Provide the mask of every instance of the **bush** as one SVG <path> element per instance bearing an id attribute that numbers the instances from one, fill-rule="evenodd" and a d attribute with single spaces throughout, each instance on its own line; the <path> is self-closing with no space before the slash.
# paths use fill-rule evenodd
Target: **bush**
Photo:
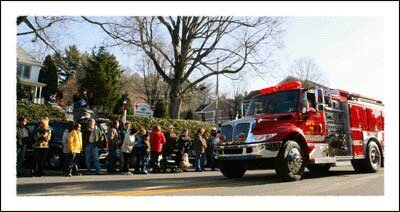
<path id="1" fill-rule="evenodd" d="M 17 101 L 17 120 L 20 116 L 25 115 L 28 119 L 28 121 L 38 121 L 43 117 L 47 117 L 51 120 L 49 121 L 60 120 L 66 120 L 66 114 L 58 109 L 50 105 L 46 104 L 39 105 L 39 104 L 28 103 L 20 101 Z"/>
<path id="2" fill-rule="evenodd" d="M 163 118 L 146 117 L 129 115 L 127 117 L 127 121 L 129 121 L 132 123 L 132 127 L 136 129 L 139 129 L 140 127 L 144 127 L 145 129 L 150 130 L 156 125 L 160 125 L 163 131 L 166 131 L 169 125 L 173 125 L 175 127 L 175 131 L 179 136 L 184 128 L 188 128 L 190 136 L 193 136 L 199 127 L 206 129 L 206 131 L 209 131 L 211 127 L 215 127 L 215 124 L 198 121 L 177 119 Z M 110 120 L 115 120 L 118 116 L 119 115 L 109 115 L 108 118 L 112 119 Z"/>

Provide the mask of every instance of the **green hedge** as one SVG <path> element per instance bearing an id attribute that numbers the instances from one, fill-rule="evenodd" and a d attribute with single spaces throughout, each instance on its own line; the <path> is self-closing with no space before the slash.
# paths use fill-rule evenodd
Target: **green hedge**
<path id="1" fill-rule="evenodd" d="M 40 105 L 38 104 L 28 103 L 20 101 L 17 101 L 17 120 L 20 116 L 24 115 L 28 117 L 28 121 L 38 121 L 43 117 L 47 117 L 51 120 L 49 121 L 60 120 L 66 120 L 66 114 L 61 111 L 58 109 L 48 104 L 44 104 Z"/>
<path id="2" fill-rule="evenodd" d="M 131 122 L 133 127 L 136 129 L 140 129 L 138 128 L 143 127 L 146 129 L 151 129 L 156 125 L 160 125 L 163 131 L 166 131 L 169 125 L 173 125 L 175 129 L 175 131 L 178 135 L 181 134 L 181 133 L 184 128 L 188 128 L 189 129 L 189 133 L 192 137 L 199 127 L 201 127 L 207 130 L 205 131 L 210 131 L 210 128 L 215 127 L 215 124 L 198 121 L 190 120 L 175 119 L 163 118 L 158 118 L 150 117 L 152 118 L 145 117 L 128 115 L 127 117 L 127 121 Z M 115 120 L 118 116 L 119 115 L 109 115 L 108 118 L 112 119 L 110 120 Z"/>

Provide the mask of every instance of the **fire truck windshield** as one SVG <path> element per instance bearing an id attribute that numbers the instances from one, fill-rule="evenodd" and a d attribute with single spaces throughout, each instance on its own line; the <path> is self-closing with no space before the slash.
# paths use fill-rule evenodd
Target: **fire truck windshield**
<path id="1" fill-rule="evenodd" d="M 252 99 L 250 103 L 247 111 L 246 116 L 251 116 L 257 114 L 270 113 L 274 114 L 275 113 L 280 113 L 295 112 L 298 110 L 298 106 L 299 90 L 291 90 L 287 91 L 265 94 L 266 95 L 257 96 Z"/>

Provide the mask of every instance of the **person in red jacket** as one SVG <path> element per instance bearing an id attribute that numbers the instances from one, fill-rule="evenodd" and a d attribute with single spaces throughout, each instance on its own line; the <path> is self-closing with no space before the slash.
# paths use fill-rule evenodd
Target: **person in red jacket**
<path id="1" fill-rule="evenodd" d="M 155 173 L 159 172 L 160 168 L 158 159 L 162 152 L 162 147 L 166 142 L 165 136 L 163 132 L 161 131 L 161 127 L 159 126 L 155 126 L 150 134 L 150 152 L 151 150 L 150 160 L 151 166 L 153 170 L 153 173 Z"/>

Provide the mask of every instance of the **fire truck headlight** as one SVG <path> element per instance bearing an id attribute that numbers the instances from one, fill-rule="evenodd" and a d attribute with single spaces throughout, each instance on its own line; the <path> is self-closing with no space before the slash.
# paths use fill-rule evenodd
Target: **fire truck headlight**
<path id="1" fill-rule="evenodd" d="M 258 135 L 254 135 L 255 140 L 253 141 L 258 142 L 266 141 L 277 135 L 277 133 L 272 133 L 270 134 L 264 134 Z"/>

